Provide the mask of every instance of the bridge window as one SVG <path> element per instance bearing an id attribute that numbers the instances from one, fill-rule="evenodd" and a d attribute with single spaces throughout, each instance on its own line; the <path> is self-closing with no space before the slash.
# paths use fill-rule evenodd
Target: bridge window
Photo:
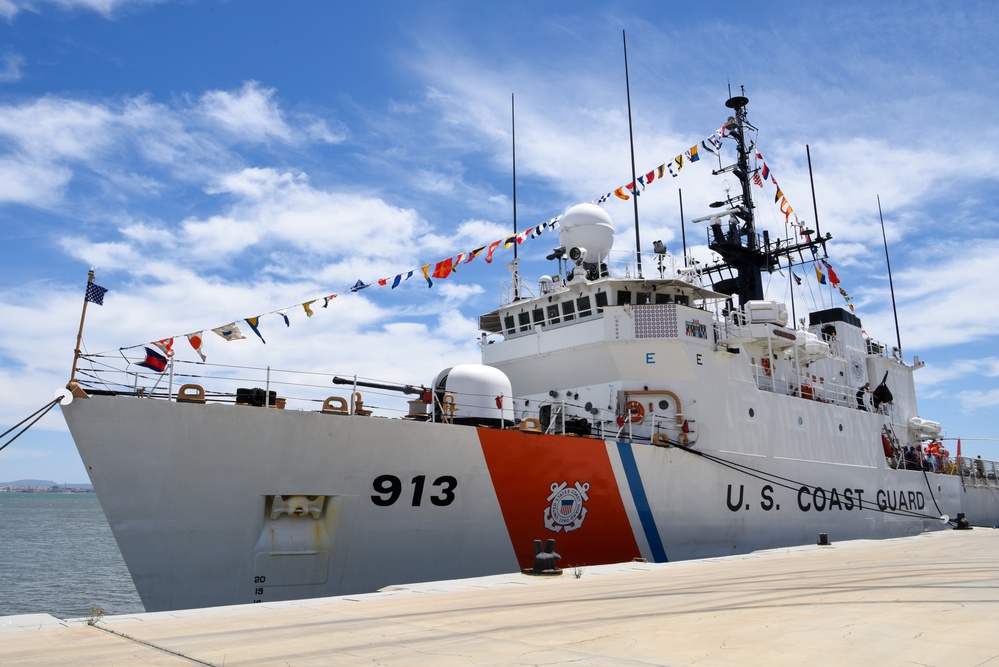
<path id="1" fill-rule="evenodd" d="M 596 294 L 596 298 L 597 312 L 602 313 L 604 307 L 608 306 L 608 300 L 607 293 L 603 291 L 598 291 Z"/>
<path id="2" fill-rule="evenodd" d="M 574 319 L 575 315 L 575 305 L 572 300 L 568 300 L 562 303 L 562 307 L 563 319 L 566 321 L 570 321 Z"/>
<path id="3" fill-rule="evenodd" d="M 592 314 L 590 297 L 588 295 L 579 297 L 576 302 L 578 315 L 579 314 L 580 319 L 586 317 Z"/>

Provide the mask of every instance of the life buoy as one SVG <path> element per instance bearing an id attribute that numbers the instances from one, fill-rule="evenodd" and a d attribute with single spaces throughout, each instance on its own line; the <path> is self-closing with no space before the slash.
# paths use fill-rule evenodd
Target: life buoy
<path id="1" fill-rule="evenodd" d="M 628 401 L 625 407 L 626 418 L 629 415 L 632 424 L 639 424 L 644 420 L 645 412 L 644 408 L 640 402 L 636 401 Z"/>
<path id="2" fill-rule="evenodd" d="M 771 362 L 768 356 L 761 358 L 761 365 L 763 369 L 766 376 L 769 377 L 771 376 Z"/>

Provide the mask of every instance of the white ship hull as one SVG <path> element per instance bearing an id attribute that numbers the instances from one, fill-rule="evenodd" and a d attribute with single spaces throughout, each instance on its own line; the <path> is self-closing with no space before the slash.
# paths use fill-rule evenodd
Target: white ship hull
<path id="1" fill-rule="evenodd" d="M 95 396 L 64 408 L 66 418 L 142 600 L 149 611 L 369 592 L 393 584 L 509 572 L 532 566 L 534 539 L 555 538 L 562 568 L 641 558 L 658 562 L 729 554 L 816 541 L 820 532 L 833 540 L 903 536 L 946 527 L 936 516 L 964 512 L 980 523 L 996 523 L 995 489 L 963 489 L 960 477 L 891 469 L 883 465 L 806 461 L 779 451 L 772 455 L 747 454 L 738 441 L 708 452 L 766 475 L 763 480 L 678 448 L 442 424 L 236 406 L 187 404 L 130 397 Z M 574 530 L 559 526 L 550 518 L 552 485 L 572 487 L 586 485 L 585 513 Z M 303 504 L 304 515 L 272 514 L 281 496 Z M 397 498 L 375 491 L 376 480 L 387 474 L 399 481 Z M 774 483 L 774 475 L 792 481 L 786 489 Z M 988 515 L 968 511 L 978 504 Z"/>

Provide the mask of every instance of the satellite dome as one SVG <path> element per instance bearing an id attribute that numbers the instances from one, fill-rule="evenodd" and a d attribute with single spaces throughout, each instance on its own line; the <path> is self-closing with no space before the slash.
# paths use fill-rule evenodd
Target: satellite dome
<path id="1" fill-rule="evenodd" d="M 614 237 L 614 228 L 610 215 L 603 209 L 595 204 L 586 203 L 576 205 L 568 209 L 561 219 L 559 238 L 560 244 L 565 247 L 567 253 L 571 253 L 573 248 L 585 249 L 586 262 L 605 262 L 613 245 Z"/>

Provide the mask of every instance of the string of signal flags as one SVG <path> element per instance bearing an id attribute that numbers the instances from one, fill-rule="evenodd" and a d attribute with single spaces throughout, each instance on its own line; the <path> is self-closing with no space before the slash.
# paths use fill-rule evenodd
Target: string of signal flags
<path id="1" fill-rule="evenodd" d="M 459 266 L 469 263 L 482 254 L 486 263 L 492 263 L 495 252 L 500 249 L 506 249 L 557 230 L 562 218 L 561 214 L 522 231 L 443 260 L 397 274 L 391 278 L 383 278 L 366 282 L 358 280 L 349 288 L 299 303 L 238 320 L 209 329 L 227 342 L 246 339 L 239 325 L 243 322 L 263 344 L 267 344 L 260 327 L 261 317 L 279 315 L 286 326 L 292 326 L 289 313 L 301 308 L 307 319 L 313 317 L 318 308 L 327 309 L 332 301 L 340 295 L 356 293 L 368 288 L 389 286 L 392 290 L 416 275 L 421 275 L 431 288 L 434 280 L 442 280 L 457 272 Z M 639 196 L 656 181 L 663 182 L 667 173 L 673 178 L 678 177 L 685 167 L 699 162 L 703 154 L 718 155 L 733 119 L 730 118 L 725 124 L 686 150 L 627 184 L 614 189 L 590 201 L 600 206 L 612 197 L 624 200 Z M 119 348 L 120 351 L 145 347 L 146 359 L 137 364 L 162 373 L 176 352 L 175 340 L 184 337 L 203 362 L 207 361 L 204 338 L 207 328 L 185 334 L 170 336 L 159 340 Z M 791 205 L 760 152 L 755 150 L 757 163 L 753 178 L 755 184 L 761 188 L 769 182 L 776 188 L 775 201 L 787 222 L 795 215 L 795 228 L 801 233 L 803 226 L 799 223 Z M 91 282 L 88 286 L 86 300 L 103 306 L 103 296 L 108 290 Z M 840 285 L 838 278 L 829 263 L 822 259 L 834 288 Z M 816 256 L 816 273 L 818 282 L 826 285 L 826 280 Z M 841 293 L 848 303 L 852 298 L 839 286 Z M 794 275 L 799 285 L 802 279 Z"/>

